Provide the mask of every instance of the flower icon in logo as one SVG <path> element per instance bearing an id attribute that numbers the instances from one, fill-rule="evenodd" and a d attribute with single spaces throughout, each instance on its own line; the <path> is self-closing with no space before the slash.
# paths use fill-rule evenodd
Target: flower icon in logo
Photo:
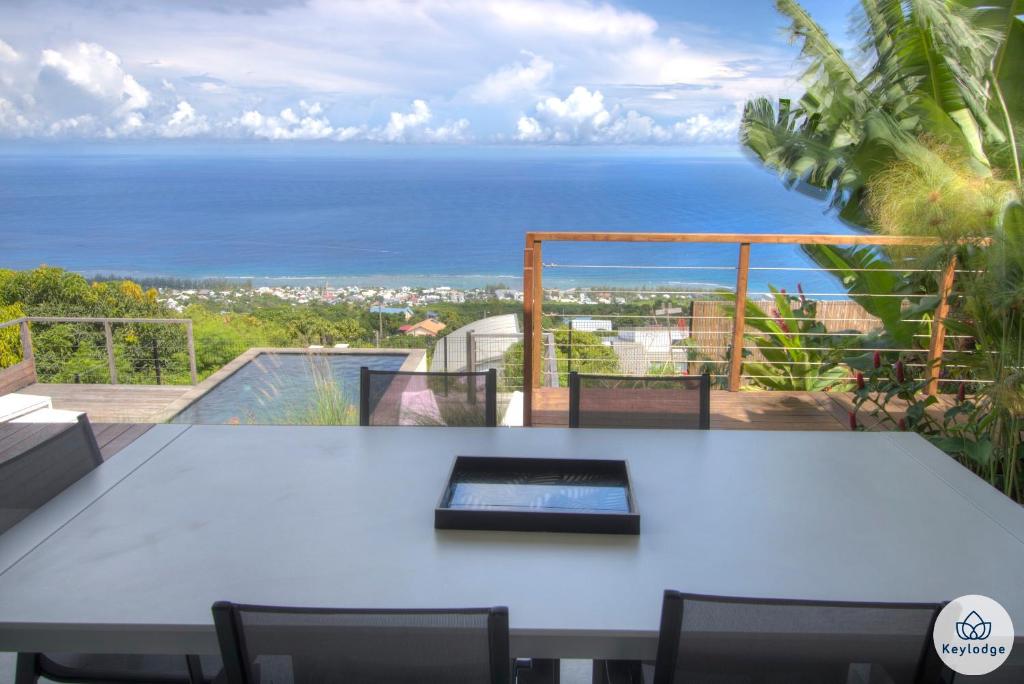
<path id="1" fill-rule="evenodd" d="M 984 640 L 991 634 L 992 626 L 991 622 L 987 622 L 975 611 L 971 611 L 963 621 L 956 622 L 956 631 L 958 636 L 964 640 Z"/>

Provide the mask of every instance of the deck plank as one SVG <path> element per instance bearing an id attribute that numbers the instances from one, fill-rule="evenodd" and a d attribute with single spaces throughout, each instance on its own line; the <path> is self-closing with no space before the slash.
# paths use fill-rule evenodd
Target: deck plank
<path id="1" fill-rule="evenodd" d="M 105 461 L 122 450 L 152 428 L 152 424 L 136 424 L 115 424 L 102 426 L 109 428 L 105 434 L 107 441 L 100 443 L 101 454 Z"/>
<path id="2" fill-rule="evenodd" d="M 823 392 L 809 392 L 753 391 L 731 392 L 713 389 L 711 399 L 711 417 L 712 429 L 783 430 L 801 430 L 834 431 L 847 430 L 848 426 L 835 403 Z M 568 390 L 563 388 L 543 388 L 534 391 L 534 425 L 547 427 L 564 426 L 568 425 Z"/>
<path id="3" fill-rule="evenodd" d="M 19 391 L 23 393 L 50 397 L 54 408 L 85 412 L 93 423 L 151 423 L 158 422 L 157 416 L 166 411 L 167 407 L 191 389 L 189 385 L 173 386 L 74 384 L 64 384 L 36 383 Z"/>

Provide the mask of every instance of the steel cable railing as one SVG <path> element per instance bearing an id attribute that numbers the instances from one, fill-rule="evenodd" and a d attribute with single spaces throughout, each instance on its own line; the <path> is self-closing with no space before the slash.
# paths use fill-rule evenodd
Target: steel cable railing
<path id="1" fill-rule="evenodd" d="M 794 389 L 850 389 L 854 380 L 850 359 L 881 353 L 901 356 L 906 369 L 924 380 L 930 394 L 980 379 L 969 376 L 970 364 L 958 358 L 940 367 L 943 353 L 969 354 L 970 335 L 945 332 L 944 308 L 962 296 L 952 288 L 957 274 L 970 273 L 951 262 L 934 266 L 908 257 L 893 258 L 887 263 L 836 265 L 756 263 L 758 244 L 925 246 L 935 241 L 872 236 L 576 233 L 527 233 L 524 275 L 527 343 L 535 332 L 556 336 L 555 365 L 560 377 L 573 370 L 629 375 L 710 371 L 720 388 L 735 390 L 748 385 L 767 388 L 791 384 Z M 732 243 L 739 248 L 737 264 L 703 264 L 585 263 L 570 259 L 542 259 L 542 245 L 551 242 L 587 242 Z M 891 289 L 867 288 L 848 290 L 865 274 L 896 284 Z M 535 387 L 550 386 L 550 374 L 527 367 Z M 884 327 L 898 325 L 900 335 L 883 338 Z M 525 361 L 536 366 L 532 346 Z M 606 283 L 599 282 L 603 270 L 609 274 Z"/>

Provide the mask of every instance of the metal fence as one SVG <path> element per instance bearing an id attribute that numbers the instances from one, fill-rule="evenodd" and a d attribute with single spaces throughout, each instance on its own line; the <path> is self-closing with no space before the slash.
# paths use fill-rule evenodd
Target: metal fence
<path id="1" fill-rule="evenodd" d="M 9 372 L 28 368 L 32 381 L 51 383 L 126 384 L 152 384 L 157 385 L 194 384 L 198 381 L 192 321 L 188 319 L 109 318 L 103 317 L 34 317 L 30 316 L 0 323 L 0 330 L 15 327 L 20 331 L 20 359 Z"/>
<path id="2" fill-rule="evenodd" d="M 934 240 L 875 236 L 690 234 L 682 233 L 544 233 L 527 233 L 524 274 L 525 374 L 529 388 L 551 386 L 540 336 L 556 336 L 555 376 L 563 376 L 572 370 L 628 375 L 709 372 L 718 387 L 735 391 L 750 385 L 765 387 L 789 383 L 805 389 L 850 384 L 850 372 L 836 358 L 882 351 L 906 356 L 905 366 L 925 380 L 928 394 L 955 390 L 958 383 L 967 381 L 952 357 L 943 361 L 944 351 L 963 353 L 961 336 L 946 334 L 944 323 L 950 301 L 958 296 L 953 286 L 959 270 L 954 259 L 934 266 L 908 258 L 862 268 L 845 265 L 834 268 L 783 265 L 772 256 L 778 245 L 810 245 L 914 248 L 934 245 Z M 735 262 L 653 265 L 638 263 L 593 264 L 542 259 L 544 242 L 719 244 L 735 246 Z M 909 292 L 858 291 L 853 299 L 841 280 L 870 269 L 876 275 L 916 278 L 925 289 Z M 881 331 L 882 322 L 867 309 L 880 310 L 877 303 L 893 304 L 900 323 L 914 327 L 908 342 L 898 348 L 875 341 L 869 333 Z M 613 273 L 615 282 L 672 282 L 676 285 L 551 287 L 544 284 L 545 275 L 568 281 L 592 278 L 596 268 Z M 766 282 L 813 280 L 806 292 L 771 291 Z M 705 284 L 713 272 L 720 285 Z M 526 421 L 530 420 L 530 396 L 527 392 Z M 930 310 L 917 304 L 934 303 Z"/>
<path id="3" fill-rule="evenodd" d="M 523 391 L 523 333 L 478 333 L 468 332 L 458 334 L 451 334 L 437 339 L 433 347 L 430 369 L 437 372 L 482 371 L 493 368 L 497 370 L 499 392 Z M 545 384 L 549 386 L 559 386 L 559 374 L 556 361 L 554 334 L 545 334 L 543 340 L 542 358 L 544 365 Z"/>

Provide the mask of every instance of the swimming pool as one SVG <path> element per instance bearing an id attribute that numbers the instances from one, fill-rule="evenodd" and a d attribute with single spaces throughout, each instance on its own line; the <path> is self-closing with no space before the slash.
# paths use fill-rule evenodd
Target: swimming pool
<path id="1" fill-rule="evenodd" d="M 408 358 L 407 354 L 346 353 L 342 354 L 261 352 L 214 385 L 173 417 L 170 422 L 189 424 L 277 424 L 281 425 L 358 424 L 359 375 L 361 366 L 382 370 L 398 370 Z"/>

